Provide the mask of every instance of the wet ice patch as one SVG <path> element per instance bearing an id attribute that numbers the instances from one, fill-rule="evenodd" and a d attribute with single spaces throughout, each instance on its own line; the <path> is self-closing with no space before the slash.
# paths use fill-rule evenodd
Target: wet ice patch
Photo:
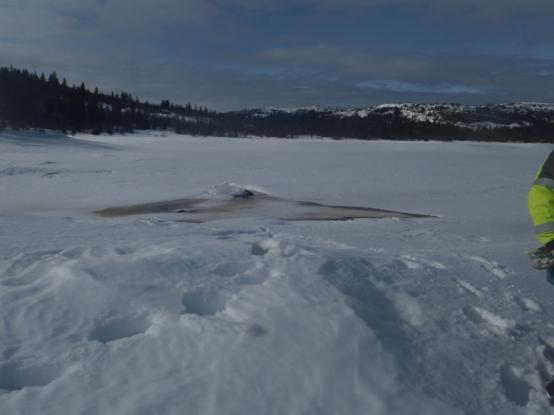
<path id="1" fill-rule="evenodd" d="M 196 223 L 233 218 L 256 217 L 290 221 L 322 221 L 364 219 L 371 218 L 430 218 L 432 216 L 364 207 L 352 206 L 328 205 L 306 201 L 291 200 L 275 196 L 230 183 L 223 183 L 201 194 L 187 198 L 135 205 L 108 208 L 94 212 L 102 217 L 116 217 L 160 213 L 180 215 L 173 218 L 178 221 Z"/>

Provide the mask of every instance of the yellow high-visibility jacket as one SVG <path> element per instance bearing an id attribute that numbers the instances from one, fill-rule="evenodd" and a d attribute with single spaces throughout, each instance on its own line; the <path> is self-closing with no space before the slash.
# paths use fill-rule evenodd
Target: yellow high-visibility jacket
<path id="1" fill-rule="evenodd" d="M 540 169 L 535 181 L 529 192 L 528 201 L 529 211 L 532 217 L 535 230 L 538 238 L 541 243 L 550 247 L 554 244 L 554 151 L 552 151 Z"/>

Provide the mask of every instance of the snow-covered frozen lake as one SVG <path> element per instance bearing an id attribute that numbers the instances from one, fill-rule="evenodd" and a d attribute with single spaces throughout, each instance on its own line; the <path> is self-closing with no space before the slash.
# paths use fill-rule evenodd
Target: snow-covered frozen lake
<path id="1" fill-rule="evenodd" d="M 554 287 L 546 283 L 544 274 L 530 268 L 525 251 L 537 246 L 526 207 L 527 191 L 551 145 L 461 143 L 200 138 L 147 135 L 69 138 L 53 133 L 17 133 L 0 131 L 0 414 L 310 414 L 387 415 L 428 414 L 547 414 L 550 410 L 541 386 L 554 372 Z M 188 212 L 102 217 L 92 212 L 108 208 L 202 197 L 219 203 L 233 197 L 228 187 L 260 192 L 273 198 L 336 206 L 355 206 L 432 215 L 437 218 L 390 218 L 341 221 L 287 220 L 287 204 L 191 223 L 179 219 Z"/>

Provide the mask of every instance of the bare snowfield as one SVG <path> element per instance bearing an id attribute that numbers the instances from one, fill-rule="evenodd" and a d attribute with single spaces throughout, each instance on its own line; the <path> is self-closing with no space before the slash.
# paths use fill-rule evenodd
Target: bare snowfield
<path id="1" fill-rule="evenodd" d="M 554 287 L 545 282 L 545 275 L 530 268 L 525 252 L 536 245 L 526 207 L 526 194 L 538 168 L 551 149 L 551 145 L 462 143 L 198 138 L 149 134 L 107 137 L 67 137 L 53 133 L 17 133 L 0 131 L 0 414 L 347 414 L 396 415 L 419 414 L 545 414 L 551 411 L 541 386 L 554 372 Z M 236 210 L 242 214 L 209 216 L 195 224 L 182 219 L 192 212 L 144 211 L 140 214 L 103 216 L 93 213 L 109 208 L 161 203 L 194 197 L 225 204 L 246 189 L 279 200 L 308 202 L 301 209 L 323 206 L 360 207 L 430 215 L 437 217 L 392 217 L 349 220 L 291 220 L 288 204 Z"/>

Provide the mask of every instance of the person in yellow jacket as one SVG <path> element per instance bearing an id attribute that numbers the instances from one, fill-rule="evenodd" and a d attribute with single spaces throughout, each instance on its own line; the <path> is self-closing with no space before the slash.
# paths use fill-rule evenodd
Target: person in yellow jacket
<path id="1" fill-rule="evenodd" d="M 543 246 L 529 253 L 535 267 L 539 269 L 547 269 L 547 281 L 554 285 L 554 152 L 553 150 L 541 167 L 533 184 L 530 190 L 528 200 L 529 211 L 533 220 L 536 235 Z M 550 402 L 554 405 L 554 377 L 544 385 L 545 390 L 549 398 Z"/>
<path id="2" fill-rule="evenodd" d="M 530 256 L 533 261 L 536 268 L 548 270 L 547 277 L 549 282 L 554 283 L 554 250 L 554 152 L 553 150 L 541 167 L 533 184 L 530 190 L 528 201 L 529 211 L 533 220 L 534 227 L 537 237 L 543 246 L 536 250 L 530 252 Z"/>

